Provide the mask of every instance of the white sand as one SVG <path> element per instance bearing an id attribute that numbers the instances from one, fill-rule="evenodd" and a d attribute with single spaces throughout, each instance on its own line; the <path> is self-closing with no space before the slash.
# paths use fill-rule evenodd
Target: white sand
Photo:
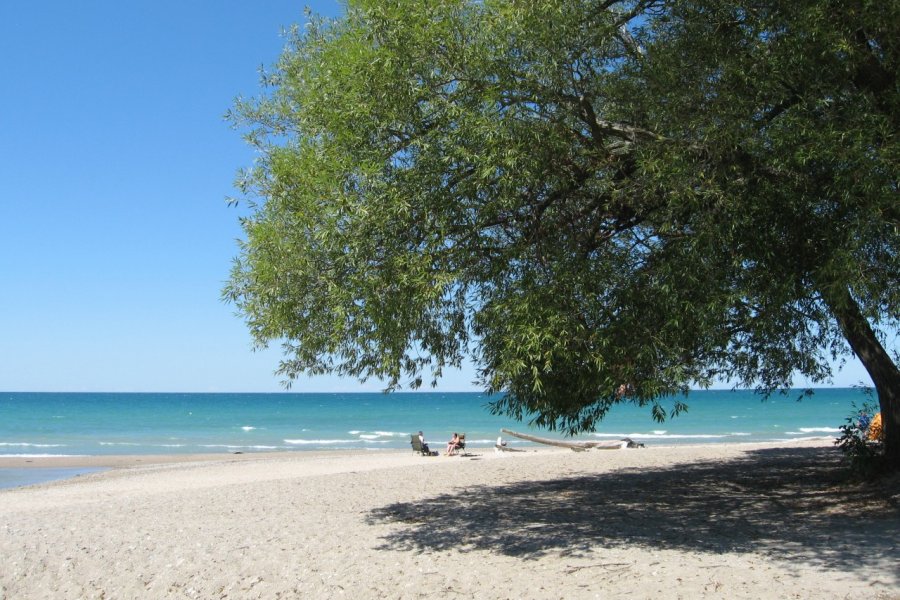
<path id="1" fill-rule="evenodd" d="M 900 514 L 896 482 L 869 487 L 844 483 L 838 453 L 826 443 L 785 445 L 718 445 L 573 452 L 565 450 L 497 454 L 491 449 L 476 449 L 467 457 L 420 457 L 408 452 L 319 453 L 163 458 L 30 459 L 30 466 L 113 465 L 112 470 L 45 485 L 0 491 L 0 598 L 496 598 L 900 598 Z M 2 466 L 20 466 L 23 461 L 5 460 Z"/>

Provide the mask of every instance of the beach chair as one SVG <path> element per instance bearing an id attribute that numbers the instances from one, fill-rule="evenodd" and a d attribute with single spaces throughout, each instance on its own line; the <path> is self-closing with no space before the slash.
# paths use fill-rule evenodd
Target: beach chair
<path id="1" fill-rule="evenodd" d="M 466 450 L 466 435 L 467 434 L 463 433 L 458 434 L 459 442 L 456 446 L 451 452 L 451 455 L 469 456 Z"/>
<path id="2" fill-rule="evenodd" d="M 424 456 L 429 456 L 430 453 L 426 445 L 424 445 L 417 434 L 412 434 L 410 443 L 411 443 L 412 450 L 414 453 L 418 453 Z"/>

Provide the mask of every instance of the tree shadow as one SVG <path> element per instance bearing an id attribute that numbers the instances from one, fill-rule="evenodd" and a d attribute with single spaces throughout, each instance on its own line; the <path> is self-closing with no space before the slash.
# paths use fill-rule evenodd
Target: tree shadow
<path id="1" fill-rule="evenodd" d="M 759 449 L 734 460 L 690 463 L 655 469 L 625 469 L 609 473 L 474 487 L 421 501 L 395 503 L 370 512 L 369 524 L 390 522 L 401 526 L 384 538 L 384 548 L 407 550 L 484 550 L 528 560 L 550 554 L 577 556 L 602 548 L 635 547 L 709 552 L 763 553 L 778 559 L 804 562 L 818 567 L 877 573 L 881 582 L 900 583 L 896 560 L 900 530 L 900 510 L 897 505 L 896 479 L 891 487 L 851 483 L 837 453 L 829 448 Z"/>

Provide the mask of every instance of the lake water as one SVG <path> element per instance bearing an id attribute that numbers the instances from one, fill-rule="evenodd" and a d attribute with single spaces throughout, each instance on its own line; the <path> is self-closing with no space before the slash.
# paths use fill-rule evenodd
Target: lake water
<path id="1" fill-rule="evenodd" d="M 0 393 L 0 456 L 34 456 L 197 453 L 347 449 L 383 450 L 409 447 L 409 434 L 421 429 L 432 443 L 446 441 L 453 431 L 466 432 L 470 445 L 492 444 L 502 428 L 551 437 L 564 437 L 558 433 L 538 430 L 504 417 L 490 414 L 486 406 L 490 398 L 477 393 L 320 394 L 206 394 Z M 836 435 L 855 404 L 860 407 L 866 399 L 860 389 L 818 389 L 814 395 L 797 402 L 798 392 L 765 400 L 749 391 L 697 391 L 687 395 L 688 412 L 662 423 L 653 422 L 649 409 L 626 404 L 614 407 L 595 433 L 582 434 L 579 439 L 615 439 L 627 436 L 647 444 L 678 444 L 775 441 Z M 510 439 L 510 443 L 528 446 L 527 442 Z"/>

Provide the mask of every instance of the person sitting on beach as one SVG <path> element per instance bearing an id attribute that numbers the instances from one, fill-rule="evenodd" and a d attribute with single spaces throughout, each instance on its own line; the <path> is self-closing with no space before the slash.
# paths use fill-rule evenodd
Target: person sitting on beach
<path id="1" fill-rule="evenodd" d="M 426 454 L 430 454 L 430 450 L 427 443 L 425 441 L 424 435 L 421 429 L 418 433 L 418 437 L 422 447 L 422 452 Z"/>
<path id="2" fill-rule="evenodd" d="M 451 439 L 448 443 L 447 447 L 446 454 L 444 454 L 448 456 L 459 447 L 460 439 L 458 433 L 454 432 Z"/>

